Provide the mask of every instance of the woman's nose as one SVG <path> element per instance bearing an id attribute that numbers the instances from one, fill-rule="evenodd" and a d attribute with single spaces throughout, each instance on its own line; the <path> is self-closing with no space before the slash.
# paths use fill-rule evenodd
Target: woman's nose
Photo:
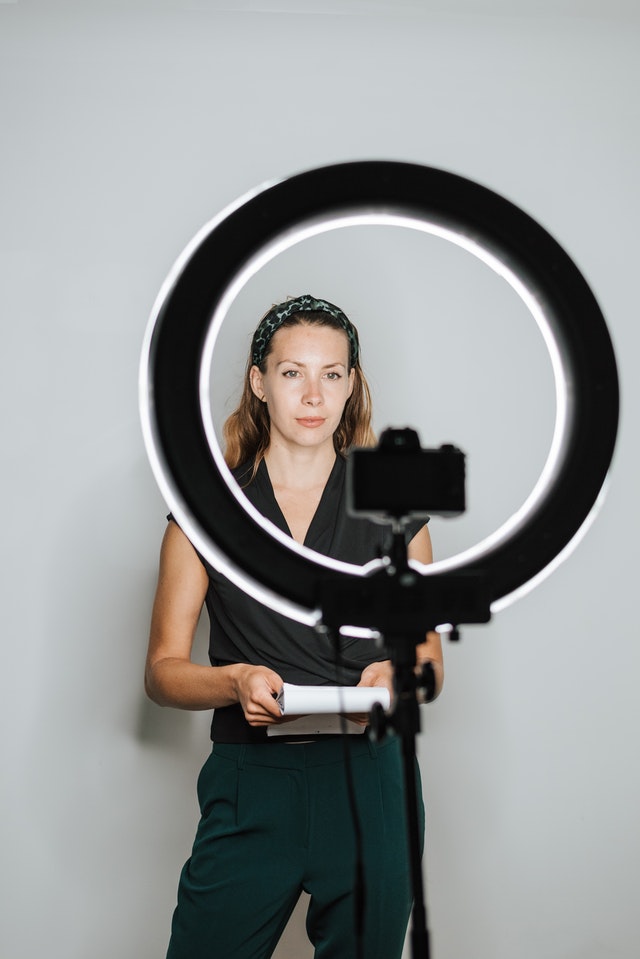
<path id="1" fill-rule="evenodd" d="M 305 405 L 316 406 L 322 404 L 322 397 L 320 388 L 318 383 L 311 379 L 307 381 L 303 397 L 303 402 Z"/>

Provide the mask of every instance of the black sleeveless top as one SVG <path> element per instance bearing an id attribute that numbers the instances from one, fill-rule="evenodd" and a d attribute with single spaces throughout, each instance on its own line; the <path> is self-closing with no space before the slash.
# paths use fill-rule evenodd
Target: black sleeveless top
<path id="1" fill-rule="evenodd" d="M 248 595 L 203 560 L 209 579 L 206 604 L 210 619 L 209 659 L 213 667 L 241 663 L 266 666 L 276 671 L 285 682 L 303 685 L 356 685 L 365 666 L 372 662 L 386 659 L 387 655 L 371 639 L 341 638 L 341 663 L 339 679 L 336 671 L 335 652 L 331 639 L 266 607 Z M 360 565 L 385 554 L 390 534 L 388 528 L 365 518 L 356 518 L 347 513 L 345 496 L 346 461 L 338 455 L 303 544 L 332 558 Z M 237 468 L 233 473 L 247 498 L 257 510 L 286 534 L 292 535 L 276 500 L 264 459 L 259 465 L 255 478 L 245 486 L 253 466 Z M 254 729 L 246 722 L 240 704 L 215 709 L 211 730 L 211 738 L 217 742 L 267 742 L 266 729 Z M 411 538 L 423 524 L 415 521 L 410 527 L 406 538 Z"/>

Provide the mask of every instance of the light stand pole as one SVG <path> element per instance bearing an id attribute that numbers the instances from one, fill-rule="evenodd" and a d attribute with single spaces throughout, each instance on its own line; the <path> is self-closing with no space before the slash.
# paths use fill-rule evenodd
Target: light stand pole
<path id="1" fill-rule="evenodd" d="M 419 688 L 424 689 L 426 701 L 434 697 L 435 679 L 432 666 L 418 674 L 416 649 L 424 640 L 427 632 L 442 622 L 471 623 L 487 622 L 490 618 L 489 592 L 485 579 L 479 574 L 453 574 L 430 581 L 409 567 L 403 520 L 397 518 L 394 522 L 393 542 L 387 567 L 380 573 L 359 582 L 352 587 L 344 587 L 329 578 L 323 584 L 321 599 L 324 625 L 335 630 L 346 624 L 374 627 L 381 632 L 394 669 L 394 705 L 387 715 L 379 704 L 371 712 L 370 722 L 372 738 L 379 739 L 391 730 L 401 738 L 408 847 L 413 897 L 411 935 L 412 959 L 431 959 L 424 890 L 416 769 L 416 737 L 420 731 Z"/>
<path id="2" fill-rule="evenodd" d="M 394 670 L 394 710 L 387 716 L 378 704 L 371 710 L 371 735 L 376 739 L 382 738 L 390 727 L 398 734 L 401 740 L 404 782 L 408 848 L 413 899 L 411 930 L 411 952 L 413 959 L 430 959 L 431 955 L 423 877 L 416 769 L 416 738 L 420 731 L 420 714 L 417 692 L 423 681 L 416 673 L 417 662 L 416 647 L 424 641 L 424 634 L 386 634 L 385 644 L 389 652 Z M 406 542 L 402 525 L 398 524 L 393 537 L 392 562 L 393 575 L 407 581 L 413 574 L 409 568 Z M 426 690 L 426 701 L 432 699 L 435 692 L 435 679 L 433 669 L 430 665 L 425 677 L 430 688 Z"/>

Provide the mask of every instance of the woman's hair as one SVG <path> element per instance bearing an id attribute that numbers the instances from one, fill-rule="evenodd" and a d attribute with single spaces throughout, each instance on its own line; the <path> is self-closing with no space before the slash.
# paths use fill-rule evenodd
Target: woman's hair
<path id="1" fill-rule="evenodd" d="M 266 404 L 260 401 L 251 388 L 250 373 L 256 354 L 256 341 L 261 339 L 258 367 L 264 374 L 267 360 L 272 348 L 272 337 L 278 329 L 306 325 L 315 325 L 334 328 L 344 333 L 349 342 L 349 370 L 354 369 L 354 384 L 352 392 L 345 405 L 340 422 L 334 434 L 334 447 L 338 454 L 345 455 L 351 447 L 364 447 L 376 445 L 376 439 L 371 426 L 371 399 L 370 390 L 360 364 L 358 333 L 349 320 L 349 331 L 345 327 L 345 315 L 332 306 L 333 313 L 323 309 L 304 309 L 292 312 L 286 308 L 290 300 L 273 308 L 262 319 L 253 337 L 252 346 L 246 367 L 242 395 L 237 408 L 224 423 L 225 461 L 231 469 L 247 464 L 253 463 L 253 476 L 270 443 L 270 420 Z M 286 316 L 274 323 L 272 318 L 283 305 Z M 300 297 L 298 301 L 323 304 L 327 301 L 314 301 L 309 297 Z M 269 329 L 265 345 L 264 338 L 265 324 Z"/>

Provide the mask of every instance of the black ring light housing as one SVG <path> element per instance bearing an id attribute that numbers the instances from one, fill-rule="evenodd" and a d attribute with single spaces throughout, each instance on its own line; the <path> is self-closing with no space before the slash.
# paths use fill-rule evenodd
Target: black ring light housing
<path id="1" fill-rule="evenodd" d="M 140 399 L 144 438 L 155 477 L 174 515 L 203 556 L 253 596 L 303 623 L 320 622 L 319 587 L 328 574 L 346 583 L 369 573 L 375 564 L 363 569 L 335 563 L 272 534 L 231 489 L 228 473 L 203 415 L 202 386 L 203 360 L 214 315 L 230 304 L 231 289 L 244 269 L 287 235 L 294 244 L 306 230 L 311 233 L 359 222 L 395 222 L 442 235 L 476 252 L 482 251 L 522 287 L 521 296 L 547 322 L 546 343 L 555 358 L 556 389 L 562 409 L 552 464 L 542 488 L 504 536 L 490 538 L 486 545 L 420 571 L 436 578 L 445 570 L 482 572 L 489 583 L 492 604 L 515 592 L 545 569 L 572 541 L 591 512 L 603 487 L 614 450 L 619 406 L 616 362 L 604 318 L 586 281 L 562 247 L 530 216 L 492 191 L 458 175 L 419 165 L 387 161 L 361 161 L 317 168 L 258 189 L 204 227 L 179 260 L 160 293 L 148 327 L 141 361 Z"/>

